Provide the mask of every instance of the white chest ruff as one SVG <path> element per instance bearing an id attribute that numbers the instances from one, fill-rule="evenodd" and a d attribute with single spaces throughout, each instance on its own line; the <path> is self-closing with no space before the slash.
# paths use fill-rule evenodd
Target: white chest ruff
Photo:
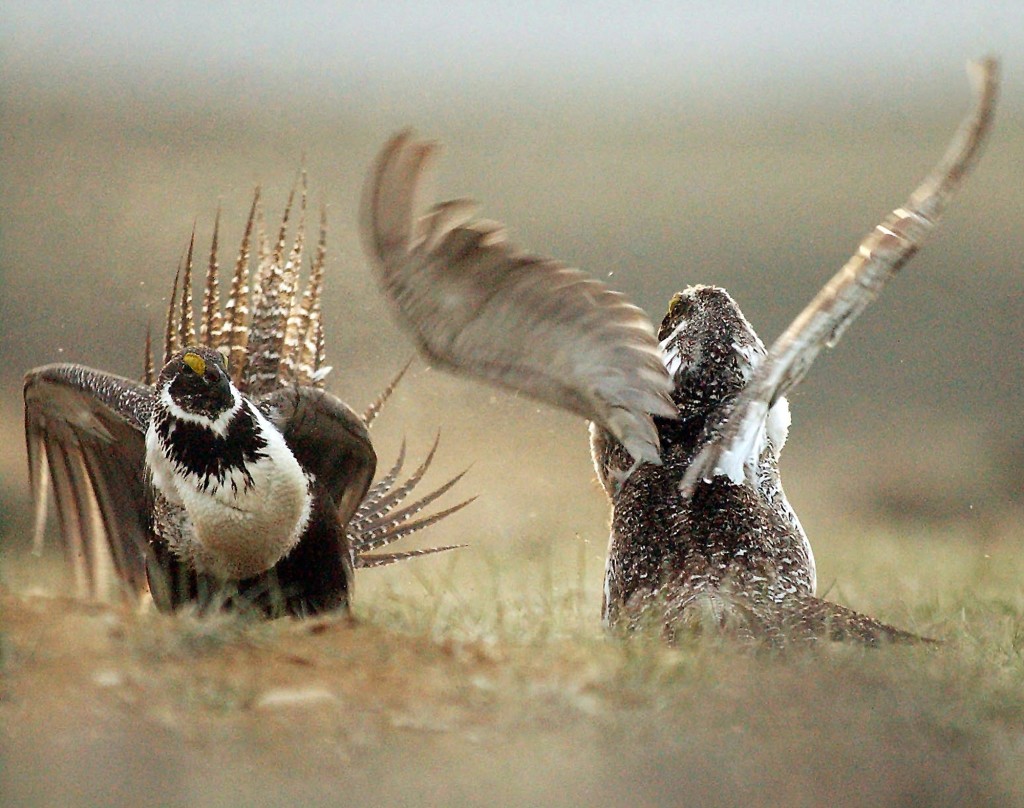
<path id="1" fill-rule="evenodd" d="M 267 441 L 263 458 L 245 465 L 252 482 L 248 486 L 241 470 L 233 470 L 221 484 L 203 487 L 203 479 L 193 474 L 184 474 L 171 466 L 151 425 L 147 435 L 147 456 L 155 485 L 170 502 L 183 505 L 194 528 L 194 545 L 187 550 L 198 570 L 227 579 L 242 579 L 264 572 L 276 563 L 294 547 L 308 524 L 312 503 L 311 482 L 288 448 L 281 433 L 254 407 L 250 407 Z"/>

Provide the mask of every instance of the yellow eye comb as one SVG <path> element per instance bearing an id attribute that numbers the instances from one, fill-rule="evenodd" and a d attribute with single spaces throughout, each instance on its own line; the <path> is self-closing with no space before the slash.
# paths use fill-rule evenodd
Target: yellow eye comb
<path id="1" fill-rule="evenodd" d="M 206 362 L 201 356 L 195 353 L 189 352 L 183 356 L 183 362 L 197 374 L 201 376 L 204 375 L 206 367 Z"/>

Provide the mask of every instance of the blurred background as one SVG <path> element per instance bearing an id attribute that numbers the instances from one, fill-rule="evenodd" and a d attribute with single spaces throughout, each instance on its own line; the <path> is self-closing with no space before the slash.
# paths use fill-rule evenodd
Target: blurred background
<path id="1" fill-rule="evenodd" d="M 309 172 L 312 204 L 328 206 L 331 236 L 325 312 L 332 390 L 361 411 L 413 352 L 375 289 L 354 229 L 359 192 L 367 166 L 390 133 L 409 125 L 446 145 L 435 186 L 439 196 L 473 195 L 529 251 L 559 258 L 604 279 L 659 319 L 672 292 L 696 282 L 726 286 L 765 341 L 770 342 L 853 251 L 861 237 L 908 193 L 939 158 L 970 100 L 964 62 L 990 52 L 1004 59 L 1004 91 L 990 147 L 936 235 L 792 396 L 794 422 L 784 460 L 788 492 L 824 562 L 831 539 L 872 521 L 908 533 L 940 524 L 979 544 L 1018 537 L 1024 466 L 1023 183 L 1024 7 L 1016 3 L 565 3 L 495 4 L 448 1 L 443 3 L 8 3 L 0 23 L 0 480 L 0 532 L 9 551 L 26 546 L 28 517 L 21 406 L 21 375 L 32 366 L 65 360 L 138 377 L 147 325 L 159 332 L 173 275 L 195 222 L 200 244 L 208 243 L 216 209 L 222 207 L 222 263 L 231 262 L 255 185 L 262 185 L 269 216 L 277 216 L 301 166 Z M 608 512 L 591 467 L 583 422 L 481 385 L 429 370 L 419 362 L 374 427 L 383 466 L 389 465 L 404 435 L 416 460 L 442 430 L 435 479 L 470 466 L 460 491 L 480 499 L 432 534 L 494 552 L 534 554 L 587 542 L 588 564 L 601 567 Z"/>

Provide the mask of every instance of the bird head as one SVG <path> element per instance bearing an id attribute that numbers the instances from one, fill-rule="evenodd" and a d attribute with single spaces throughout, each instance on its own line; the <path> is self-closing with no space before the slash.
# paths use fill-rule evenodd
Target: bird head
<path id="1" fill-rule="evenodd" d="M 699 441 L 707 439 L 707 425 L 720 415 L 750 379 L 755 368 L 766 356 L 763 344 L 730 295 L 720 287 L 697 285 L 686 288 L 673 296 L 658 331 L 663 360 L 674 385 L 671 396 L 680 417 L 657 421 L 663 454 L 691 455 Z M 622 481 L 629 476 L 633 468 L 628 453 L 601 428 L 591 427 L 591 449 L 599 479 L 612 502 L 617 502 Z M 788 407 L 777 444 L 781 448 L 788 423 Z M 670 476 L 679 472 L 677 468 L 666 473 Z"/>
<path id="2" fill-rule="evenodd" d="M 205 424 L 212 427 L 222 416 L 237 409 L 241 395 L 231 382 L 223 355 L 218 351 L 203 347 L 191 347 L 173 356 L 162 370 L 157 383 L 162 402 L 176 418 Z"/>
<path id="3" fill-rule="evenodd" d="M 684 418 L 688 409 L 694 412 L 696 407 L 706 412 L 709 407 L 716 407 L 728 396 L 736 393 L 750 377 L 755 366 L 763 359 L 765 352 L 763 344 L 735 302 L 725 290 L 715 286 L 695 285 L 674 295 L 658 332 L 666 366 L 675 383 L 674 398 Z"/>

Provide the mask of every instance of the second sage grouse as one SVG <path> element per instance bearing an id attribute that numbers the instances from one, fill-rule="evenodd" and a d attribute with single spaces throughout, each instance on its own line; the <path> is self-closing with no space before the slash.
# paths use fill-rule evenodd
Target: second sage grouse
<path id="1" fill-rule="evenodd" d="M 654 618 L 670 637 L 686 626 L 708 624 L 759 640 L 849 638 L 874 643 L 880 639 L 907 640 L 914 636 L 815 597 L 816 575 L 810 544 L 784 494 L 777 465 L 790 425 L 786 393 L 799 381 L 823 346 L 831 345 L 918 248 L 976 158 L 990 126 L 997 87 L 997 66 L 991 59 L 972 67 L 977 99 L 944 158 L 907 201 L 864 239 L 852 257 L 768 351 L 725 290 L 696 285 L 675 296 L 657 334 L 643 312 L 600 283 L 559 263 L 522 254 L 507 242 L 502 226 L 475 218 L 473 206 L 463 200 L 439 204 L 421 218 L 414 217 L 417 186 L 435 147 L 400 133 L 384 147 L 365 185 L 362 221 L 364 242 L 384 292 L 400 319 L 431 363 L 523 392 L 591 419 L 591 449 L 598 475 L 611 504 L 611 532 L 604 586 L 603 614 L 607 623 L 627 629 Z"/>
<path id="2" fill-rule="evenodd" d="M 197 331 L 193 309 L 193 244 L 189 248 L 182 278 L 176 275 L 167 317 L 162 370 L 156 374 L 147 337 L 145 377 L 139 382 L 75 364 L 48 365 L 28 372 L 23 390 L 30 477 L 36 504 L 36 543 L 42 542 L 49 487 L 53 487 L 66 556 L 80 596 L 105 597 L 112 583 L 133 598 L 149 590 L 158 608 L 171 611 L 187 605 L 244 609 L 267 616 L 312 614 L 348 606 L 355 567 L 380 565 L 433 550 L 391 554 L 370 552 L 431 524 L 467 503 L 421 518 L 418 513 L 457 482 L 458 476 L 412 505 L 398 507 L 420 481 L 434 453 L 406 480 L 399 482 L 404 455 L 380 481 L 372 485 L 377 459 L 367 429 L 395 383 L 361 416 L 323 389 L 327 373 L 321 299 L 327 246 L 324 218 L 304 290 L 297 288 L 305 250 L 306 193 L 304 180 L 294 240 L 288 239 L 291 197 L 275 240 L 267 238 L 257 190 L 222 309 L 215 226 Z"/>

